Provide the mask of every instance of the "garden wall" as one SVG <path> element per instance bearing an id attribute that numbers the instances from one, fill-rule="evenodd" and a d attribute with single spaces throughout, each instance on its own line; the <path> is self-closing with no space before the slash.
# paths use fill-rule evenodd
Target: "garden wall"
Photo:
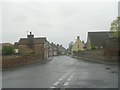
<path id="1" fill-rule="evenodd" d="M 2 59 L 2 69 L 6 69 L 15 67 L 28 64 L 35 63 L 35 62 L 39 62 L 43 59 L 42 58 L 40 55 L 36 55 L 24 56 L 25 55 L 21 56 L 17 55 L 14 55 L 10 56 L 3 56 Z"/>
<path id="2" fill-rule="evenodd" d="M 120 51 L 120 47 L 119 49 L 120 42 L 120 38 L 110 38 L 105 40 L 104 51 L 104 56 L 107 58 L 115 58 L 116 56 L 116 58 L 120 57 L 120 53 L 119 55 Z"/>
<path id="3" fill-rule="evenodd" d="M 90 59 L 88 58 L 93 59 L 104 61 L 117 61 L 117 58 L 109 58 L 104 56 L 104 49 L 97 49 L 95 50 L 84 51 L 76 52 L 75 51 L 74 56 L 76 56 L 86 58 Z"/>

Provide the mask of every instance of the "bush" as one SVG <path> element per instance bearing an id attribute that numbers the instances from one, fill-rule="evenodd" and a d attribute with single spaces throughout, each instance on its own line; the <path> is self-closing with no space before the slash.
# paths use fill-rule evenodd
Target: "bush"
<path id="1" fill-rule="evenodd" d="M 92 50 L 96 50 L 96 48 L 93 44 L 91 47 Z"/>
<path id="2" fill-rule="evenodd" d="M 14 47 L 12 46 L 3 46 L 2 49 L 2 55 L 10 55 L 14 53 Z"/>

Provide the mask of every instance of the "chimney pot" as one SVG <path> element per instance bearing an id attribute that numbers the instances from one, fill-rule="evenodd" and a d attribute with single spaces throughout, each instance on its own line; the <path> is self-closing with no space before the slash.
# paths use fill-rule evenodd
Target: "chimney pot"
<path id="1" fill-rule="evenodd" d="M 30 35 L 32 35 L 32 32 L 30 32 Z"/>

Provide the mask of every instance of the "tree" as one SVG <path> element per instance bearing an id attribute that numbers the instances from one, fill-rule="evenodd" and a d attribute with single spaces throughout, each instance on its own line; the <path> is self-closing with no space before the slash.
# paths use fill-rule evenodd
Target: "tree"
<path id="1" fill-rule="evenodd" d="M 110 30 L 113 31 L 113 37 L 120 37 L 120 17 L 118 17 L 111 23 L 111 27 Z"/>
<path id="2" fill-rule="evenodd" d="M 3 46 L 2 49 L 2 55 L 10 55 L 14 53 L 14 47 L 12 46 Z"/>
<path id="3" fill-rule="evenodd" d="M 86 42 L 82 41 L 83 44 L 86 44 L 84 43 Z"/>
<path id="4" fill-rule="evenodd" d="M 69 49 L 72 49 L 73 43 L 74 42 L 70 42 L 69 45 Z"/>
<path id="5" fill-rule="evenodd" d="M 70 54 L 71 54 L 73 45 L 73 42 L 70 42 L 69 45 Z"/>

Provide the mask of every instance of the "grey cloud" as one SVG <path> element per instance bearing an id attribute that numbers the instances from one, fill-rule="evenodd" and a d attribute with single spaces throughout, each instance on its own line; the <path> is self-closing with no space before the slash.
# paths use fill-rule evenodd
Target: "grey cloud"
<path id="1" fill-rule="evenodd" d="M 41 36 L 45 36 L 49 39 L 48 40 L 58 43 L 63 44 L 63 46 L 68 47 L 68 43 L 71 41 L 74 41 L 78 35 L 80 36 L 82 40 L 86 40 L 87 34 L 88 31 L 92 31 L 107 30 L 110 28 L 110 23 L 111 23 L 113 19 L 115 19 L 118 14 L 118 10 L 117 3 L 98 3 L 92 2 L 90 3 L 7 3 L 3 4 L 2 12 L 3 16 L 3 23 L 2 21 L 3 27 L 3 42 L 12 42 L 12 43 L 18 40 L 22 37 L 26 37 L 26 31 L 32 31 L 35 35 L 36 36 L 40 37 Z M 12 36 L 10 35 L 15 34 Z"/>

